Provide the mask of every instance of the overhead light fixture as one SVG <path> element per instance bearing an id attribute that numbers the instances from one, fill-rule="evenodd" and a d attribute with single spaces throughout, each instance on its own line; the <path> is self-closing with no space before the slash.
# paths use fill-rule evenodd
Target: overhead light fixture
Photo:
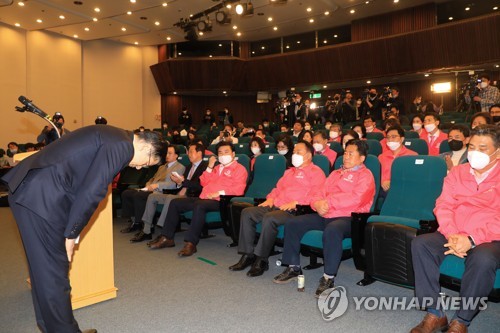
<path id="1" fill-rule="evenodd" d="M 155 24 L 157 26 L 161 25 L 160 24 L 160 22 L 159 21 L 155 21 L 154 25 Z"/>
<path id="2" fill-rule="evenodd" d="M 131 11 L 127 11 L 127 15 L 132 15 L 132 12 Z"/>
<path id="3" fill-rule="evenodd" d="M 95 22 L 97 22 L 99 20 L 96 18 L 91 19 Z"/>
<path id="4" fill-rule="evenodd" d="M 22 25 L 19 23 L 15 23 L 16 28 L 17 27 L 20 27 Z"/>
<path id="5" fill-rule="evenodd" d="M 350 12 L 352 14 L 356 13 L 355 12 L 355 9 L 351 9 Z"/>
<path id="6" fill-rule="evenodd" d="M 64 15 L 60 15 L 59 17 L 62 21 L 63 19 L 64 21 L 65 17 Z"/>
<path id="7" fill-rule="evenodd" d="M 19 1 L 18 4 L 18 5 L 22 7 L 23 6 L 25 6 L 25 3 L 23 1 Z"/>
<path id="8" fill-rule="evenodd" d="M 88 32 L 89 31 L 91 30 L 87 27 L 85 27 L 84 30 Z"/>
<path id="9" fill-rule="evenodd" d="M 222 24 L 229 24 L 231 23 L 231 19 L 230 15 L 227 11 L 223 10 L 224 11 L 217 11 L 215 15 L 216 21 L 217 23 Z"/>
<path id="10" fill-rule="evenodd" d="M 279 27 L 275 26 L 274 25 L 273 30 L 277 31 L 279 29 L 277 28 Z"/>
<path id="11" fill-rule="evenodd" d="M 95 12 L 100 12 L 100 8 L 97 7 L 95 8 L 94 9 Z"/>
<path id="12" fill-rule="evenodd" d="M 162 3 L 163 8 L 164 7 L 167 7 L 169 5 L 167 4 L 169 3 L 166 2 Z"/>
<path id="13" fill-rule="evenodd" d="M 241 4 L 241 3 L 236 6 L 235 9 L 237 14 L 243 16 L 250 16 L 254 14 L 254 9 L 253 5 L 251 1 L 249 1 L 249 2 Z"/>
<path id="14" fill-rule="evenodd" d="M 36 21 L 37 23 L 41 23 L 44 22 L 40 19 L 37 19 Z"/>
<path id="15" fill-rule="evenodd" d="M 312 18 L 310 19 L 309 20 L 310 23 L 314 23 L 314 19 Z"/>
<path id="16" fill-rule="evenodd" d="M 167 35 L 166 40 L 170 41 L 172 39 L 170 38 L 172 37 L 168 36 Z"/>
<path id="17" fill-rule="evenodd" d="M 312 10 L 311 6 L 310 8 L 309 6 L 306 10 L 307 12 L 311 12 Z"/>
<path id="18" fill-rule="evenodd" d="M 498 10 L 498 7 L 496 6 L 492 8 L 494 9 L 492 10 Z"/>
<path id="19" fill-rule="evenodd" d="M 325 11 L 324 14 L 326 16 L 327 16 L 331 13 L 329 11 Z"/>
<path id="20" fill-rule="evenodd" d="M 125 32 L 127 29 L 124 27 L 122 27 L 121 30 Z"/>
<path id="21" fill-rule="evenodd" d="M 197 23 L 197 25 L 198 31 L 203 32 L 207 32 L 212 31 L 212 24 L 208 16 L 207 16 L 205 20 L 202 20 Z"/>
<path id="22" fill-rule="evenodd" d="M 450 21 L 454 19 L 454 18 L 450 16 L 448 19 L 450 20 Z"/>
<path id="23" fill-rule="evenodd" d="M 371 81 L 369 80 L 366 81 L 367 84 L 371 84 Z"/>
<path id="24" fill-rule="evenodd" d="M 469 11 L 470 9 L 470 7 L 466 7 L 465 10 L 465 11 Z"/>

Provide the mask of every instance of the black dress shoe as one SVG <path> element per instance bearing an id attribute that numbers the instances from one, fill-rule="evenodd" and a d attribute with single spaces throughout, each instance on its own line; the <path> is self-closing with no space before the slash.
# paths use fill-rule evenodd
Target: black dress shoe
<path id="1" fill-rule="evenodd" d="M 301 268 L 297 271 L 295 270 L 291 267 L 287 267 L 282 273 L 276 276 L 273 280 L 273 282 L 279 284 L 283 284 L 288 283 L 294 280 L 297 280 L 298 276 L 303 274 Z"/>
<path id="2" fill-rule="evenodd" d="M 320 278 L 319 284 L 315 293 L 315 297 L 319 298 L 322 294 L 322 293 L 328 289 L 334 288 L 334 279 L 330 279 L 326 278 L 324 276 Z"/>
<path id="3" fill-rule="evenodd" d="M 247 276 L 251 277 L 255 277 L 263 275 L 263 273 L 269 269 L 269 265 L 267 261 L 261 258 L 258 258 L 253 264 L 250 270 L 247 272 Z"/>
<path id="4" fill-rule="evenodd" d="M 251 255 L 243 254 L 238 263 L 229 267 L 229 270 L 234 271 L 239 271 L 243 270 L 251 265 L 255 262 L 255 256 L 253 255 Z"/>
<path id="5" fill-rule="evenodd" d="M 142 229 L 142 225 L 143 224 L 139 223 L 132 222 L 130 226 L 126 228 L 120 230 L 121 233 L 129 233 L 140 230 Z"/>
<path id="6" fill-rule="evenodd" d="M 141 232 L 137 234 L 131 239 L 130 238 L 130 242 L 134 243 L 139 242 L 141 242 L 145 240 L 151 240 L 152 238 L 152 234 L 147 234 L 141 231 Z"/>

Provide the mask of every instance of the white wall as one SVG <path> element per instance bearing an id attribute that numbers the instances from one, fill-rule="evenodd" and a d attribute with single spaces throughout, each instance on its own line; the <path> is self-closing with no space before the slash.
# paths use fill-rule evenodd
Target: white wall
<path id="1" fill-rule="evenodd" d="M 21 104 L 16 100 L 21 94 L 33 100 L 36 105 L 51 115 L 61 111 L 65 118 L 67 128 L 72 130 L 94 123 L 95 118 L 100 115 L 105 117 L 111 125 L 133 130 L 141 125 L 151 128 L 160 127 L 160 121 L 155 119 L 155 115 L 160 114 L 160 103 L 161 99 L 149 67 L 157 62 L 157 48 L 131 46 L 111 41 L 95 41 L 83 42 L 51 33 L 18 29 L 0 23 L 0 112 L 3 122 L 0 132 L 0 147 L 5 149 L 9 141 L 16 141 L 20 143 L 35 142 L 37 136 L 46 123 L 34 114 L 14 112 L 14 106 Z"/>

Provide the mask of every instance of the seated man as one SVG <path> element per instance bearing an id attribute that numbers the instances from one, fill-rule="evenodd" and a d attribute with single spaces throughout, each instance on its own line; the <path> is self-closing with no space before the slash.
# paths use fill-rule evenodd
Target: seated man
<path id="1" fill-rule="evenodd" d="M 332 167 L 337 157 L 337 153 L 329 147 L 328 142 L 328 138 L 325 131 L 320 130 L 315 132 L 313 138 L 313 145 L 315 152 L 319 155 L 323 155 L 327 157 L 330 163 L 330 168 Z"/>
<path id="2" fill-rule="evenodd" d="M 446 134 L 439 130 L 440 118 L 438 114 L 434 112 L 427 112 L 424 117 L 424 128 L 426 129 L 421 132 L 420 137 L 421 139 L 425 140 L 428 145 L 429 151 L 428 155 L 433 156 L 438 156 L 441 142 L 448 139 Z"/>
<path id="3" fill-rule="evenodd" d="M 234 129 L 232 125 L 231 124 L 227 124 L 224 126 L 224 130 L 220 132 L 220 135 L 215 138 L 212 142 L 213 145 L 217 144 L 220 142 L 229 142 L 235 144 L 239 143 L 238 142 L 238 138 L 234 137 Z"/>
<path id="4" fill-rule="evenodd" d="M 381 187 L 384 193 L 380 193 L 384 198 L 390 187 L 391 171 L 392 164 L 397 157 L 406 156 L 419 155 L 413 151 L 408 149 L 403 145 L 404 139 L 404 130 L 399 126 L 395 126 L 389 128 L 386 133 L 386 145 L 389 149 L 384 150 L 382 154 L 378 156 L 378 158 L 381 164 Z"/>
<path id="5" fill-rule="evenodd" d="M 312 194 L 310 207 L 318 213 L 298 216 L 289 219 L 285 225 L 286 232 L 284 242 L 283 263 L 290 265 L 283 272 L 275 277 L 274 282 L 280 284 L 288 283 L 303 274 L 300 265 L 300 242 L 304 234 L 310 230 L 323 230 L 324 275 L 320 280 L 316 293 L 317 298 L 326 290 L 334 287 L 334 281 L 342 256 L 342 240 L 351 236 L 351 212 L 369 212 L 373 202 L 375 191 L 375 182 L 372 174 L 363 163 L 367 157 L 368 146 L 363 140 L 354 139 L 347 142 L 344 154 L 344 159 L 342 168 L 332 172 L 321 187 Z"/>
<path id="6" fill-rule="evenodd" d="M 130 226 L 121 230 L 122 233 L 128 233 L 142 229 L 142 218 L 146 205 L 147 199 L 150 194 L 155 192 L 160 193 L 165 189 L 176 189 L 176 183 L 170 179 L 170 176 L 174 171 L 180 174 L 184 173 L 185 167 L 177 161 L 179 150 L 177 146 L 171 145 L 167 147 L 166 164 L 160 166 L 154 176 L 148 181 L 143 189 L 128 189 L 122 192 L 121 196 L 122 200 L 122 217 L 130 217 L 131 222 Z"/>
<path id="7" fill-rule="evenodd" d="M 460 306 L 449 326 L 448 332 L 467 332 L 470 322 L 479 311 L 480 302 L 475 302 L 483 297 L 487 297 L 493 287 L 496 275 L 496 270 L 500 268 L 500 186 L 500 167 L 498 162 L 500 158 L 500 129 L 491 125 L 479 125 L 472 132 L 468 149 L 468 163 L 459 165 L 453 168 L 445 179 L 442 192 L 436 203 L 434 212 L 439 224 L 438 232 L 418 236 L 412 242 L 412 254 L 415 277 L 415 293 L 421 305 L 424 298 L 433 300 L 432 304 L 427 306 L 427 313 L 422 322 L 410 331 L 414 333 L 433 332 L 446 329 L 448 321 L 439 302 L 440 296 L 440 266 L 446 255 L 454 255 L 465 259 L 465 271 L 462 277 L 460 295 L 463 300 L 460 304 L 469 303 L 468 309 Z"/>
<path id="8" fill-rule="evenodd" d="M 188 197 L 198 197 L 202 189 L 199 178 L 206 168 L 208 164 L 203 158 L 204 146 L 200 143 L 190 143 L 188 151 L 188 156 L 190 163 L 185 169 L 184 175 L 179 174 L 179 178 L 172 173 L 169 178 L 176 183 L 176 189 L 171 191 L 176 193 L 153 192 L 148 196 L 144 213 L 142 217 L 143 226 L 143 230 L 130 240 L 132 242 L 141 242 L 145 240 L 151 240 L 154 231 L 152 227 L 154 217 L 156 213 L 157 204 L 163 205 L 160 217 L 158 219 L 158 225 L 163 226 L 170 202 L 175 198 Z"/>
<path id="9" fill-rule="evenodd" d="M 184 238 L 185 242 L 184 248 L 177 254 L 180 256 L 190 256 L 197 251 L 196 247 L 205 222 L 205 213 L 213 211 L 218 211 L 219 207 L 220 195 L 242 195 L 244 192 L 248 175 L 246 169 L 242 165 L 235 161 L 235 157 L 234 146 L 229 142 L 222 141 L 217 145 L 218 159 L 220 164 L 213 168 L 217 159 L 214 155 L 210 157 L 206 171 L 201 175 L 200 180 L 203 189 L 199 197 L 181 198 L 172 200 L 169 207 L 161 237 L 155 242 L 150 244 L 151 249 L 158 249 L 175 246 L 174 239 L 175 230 L 179 222 L 180 214 L 189 211 L 193 211 L 190 227 L 186 233 Z"/>
<path id="10" fill-rule="evenodd" d="M 327 126 L 325 126 L 329 133 L 329 137 L 328 142 L 337 142 L 341 143 L 342 131 L 342 125 L 338 123 L 333 123 L 335 124 L 331 124 L 327 129 Z"/>
<path id="11" fill-rule="evenodd" d="M 377 128 L 376 127 L 376 122 L 373 116 L 369 115 L 368 115 L 364 117 L 363 121 L 363 125 L 366 131 L 366 133 L 382 133 L 385 137 L 385 133 L 381 130 Z"/>
<path id="12" fill-rule="evenodd" d="M 470 133 L 469 129 L 465 126 L 461 125 L 453 125 L 450 129 L 448 135 L 448 142 L 451 152 L 446 152 L 439 155 L 440 157 L 444 158 L 447 165 L 448 173 L 453 167 L 467 162 L 467 145 L 469 141 L 469 137 Z"/>
<path id="13" fill-rule="evenodd" d="M 233 271 L 240 271 L 251 265 L 253 266 L 246 274 L 251 277 L 262 275 L 268 268 L 268 259 L 278 232 L 278 227 L 282 225 L 293 216 L 292 212 L 296 209 L 296 205 L 309 205 L 311 192 L 322 185 L 326 177 L 321 169 L 312 163 L 312 159 L 314 152 L 313 147 L 308 142 L 300 141 L 295 145 L 292 157 L 293 167 L 287 170 L 277 183 L 276 187 L 268 194 L 265 201 L 256 207 L 249 207 L 242 210 L 239 236 L 238 251 L 242 256 L 238 263 L 228 268 Z M 254 243 L 256 232 L 256 225 L 262 221 L 262 230 L 256 247 L 254 249 Z"/>

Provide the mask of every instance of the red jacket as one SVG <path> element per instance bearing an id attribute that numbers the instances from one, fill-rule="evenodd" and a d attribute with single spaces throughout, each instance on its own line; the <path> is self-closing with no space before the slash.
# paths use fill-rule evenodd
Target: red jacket
<path id="1" fill-rule="evenodd" d="M 439 150 L 441 142 L 445 140 L 448 140 L 448 135 L 445 133 L 441 131 L 438 132 L 438 137 L 433 141 L 431 146 L 431 144 L 429 138 L 429 134 L 424 128 L 420 134 L 420 138 L 424 140 L 427 144 L 429 149 L 429 154 L 427 155 L 434 156 L 438 156 L 439 154 Z"/>
<path id="2" fill-rule="evenodd" d="M 320 152 L 316 152 L 316 154 L 321 155 L 323 155 L 327 157 L 330 163 L 330 167 L 332 167 L 337 157 L 337 153 L 328 146 L 326 146 L 326 148 L 324 150 Z"/>
<path id="3" fill-rule="evenodd" d="M 248 176 L 246 169 L 242 165 L 235 161 L 234 161 L 227 166 L 217 165 L 214 169 L 210 171 L 207 168 L 200 177 L 200 184 L 204 187 L 200 195 L 200 199 L 208 199 L 208 194 L 224 191 L 224 195 L 243 195 L 246 185 L 247 176 Z M 213 200 L 220 200 L 218 197 Z M 219 172 L 222 167 L 222 173 Z"/>
<path id="4" fill-rule="evenodd" d="M 381 181 L 390 181 L 391 177 L 391 170 L 392 164 L 397 157 L 404 156 L 408 156 L 419 155 L 413 151 L 408 149 L 403 145 L 398 155 L 394 155 L 392 151 L 388 147 L 381 155 L 377 156 L 381 164 Z"/>
<path id="5" fill-rule="evenodd" d="M 489 242 L 500 240 L 500 161 L 497 164 L 485 180 L 478 185 L 474 177 L 471 173 L 471 168 L 469 163 L 462 164 L 453 168 L 445 178 L 442 193 L 436 202 L 436 206 L 434 212 L 437 218 L 439 225 L 438 231 L 443 234 L 447 239 L 450 234 L 460 234 L 471 235 L 476 245 Z"/>
<path id="6" fill-rule="evenodd" d="M 293 167 L 286 170 L 284 174 L 279 180 L 275 188 L 267 195 L 267 199 L 274 199 L 274 206 L 279 207 L 292 201 L 296 201 L 301 205 L 310 205 L 310 194 L 321 186 L 324 182 L 326 178 L 323 171 L 317 166 L 312 163 L 305 168 L 299 167 L 300 168 Z"/>
<path id="7" fill-rule="evenodd" d="M 323 216 L 327 218 L 350 216 L 352 212 L 369 212 L 373 202 L 375 191 L 375 183 L 374 178 L 370 170 L 362 164 L 357 170 L 351 169 L 348 170 L 338 169 L 332 172 L 320 188 L 312 194 L 311 201 L 311 208 L 313 208 L 313 203 L 320 200 L 327 200 L 329 208 L 328 212 Z"/>

